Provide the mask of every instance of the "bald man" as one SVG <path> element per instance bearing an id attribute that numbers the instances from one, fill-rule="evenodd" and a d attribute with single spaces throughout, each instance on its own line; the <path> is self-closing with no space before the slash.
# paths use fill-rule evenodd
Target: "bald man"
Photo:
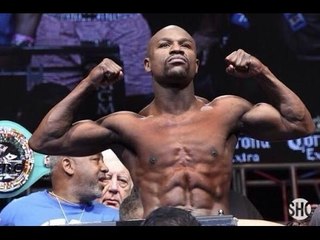
<path id="1" fill-rule="evenodd" d="M 67 156 L 50 156 L 47 160 L 51 170 L 51 177 L 52 189 L 45 190 L 34 192 L 30 194 L 13 200 L 0 212 L 0 226 L 37 226 L 82 224 L 95 223 L 107 221 L 115 221 L 119 220 L 119 211 L 115 209 L 94 201 L 98 197 L 102 196 L 103 187 L 103 183 L 106 179 L 105 175 L 108 169 L 104 163 L 102 154 L 98 153 L 93 155 L 81 157 Z"/>
<path id="2" fill-rule="evenodd" d="M 106 175 L 107 175 L 107 179 L 104 181 L 105 185 L 102 197 L 98 199 L 102 203 L 110 207 L 119 208 L 124 199 L 129 196 L 132 190 L 133 186 L 132 179 L 128 170 L 121 162 L 119 158 L 116 155 L 110 148 L 102 152 L 105 163 L 109 170 Z"/>
<path id="3" fill-rule="evenodd" d="M 217 215 L 220 209 L 229 214 L 229 194 L 232 172 L 232 159 L 239 135 L 244 134 L 250 137 L 267 141 L 285 140 L 302 137 L 314 132 L 315 126 L 308 110 L 298 96 L 286 86 L 259 60 L 241 49 L 233 52 L 225 58 L 227 73 L 243 82 L 245 77 L 256 82 L 269 98 L 268 102 L 254 104 L 241 97 L 232 95 L 219 96 L 208 103 L 195 96 L 193 80 L 198 71 L 199 61 L 196 56 L 196 47 L 194 39 L 182 28 L 172 25 L 159 30 L 149 41 L 148 54 L 144 61 L 145 70 L 153 76 L 154 100 L 138 114 L 126 111 L 113 113 L 96 121 L 84 121 L 77 124 L 73 124 L 81 103 L 98 85 L 111 84 L 123 77 L 122 68 L 110 59 L 106 58 L 89 73 L 73 91 L 49 111 L 29 140 L 30 147 L 35 151 L 47 154 L 72 154 L 83 155 L 105 150 L 112 144 L 119 144 L 124 148 L 123 163 L 129 170 L 135 185 L 138 189 L 144 209 L 144 217 L 160 206 L 173 206 L 188 210 L 194 215 Z"/>

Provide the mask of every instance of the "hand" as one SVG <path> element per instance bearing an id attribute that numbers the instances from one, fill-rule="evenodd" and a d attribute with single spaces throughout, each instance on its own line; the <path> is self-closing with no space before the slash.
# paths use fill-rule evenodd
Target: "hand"
<path id="1" fill-rule="evenodd" d="M 112 84 L 117 81 L 123 79 L 123 76 L 122 67 L 120 66 L 112 60 L 107 58 L 104 58 L 102 62 L 92 69 L 88 76 L 88 79 L 97 86 L 104 85 L 108 84 L 106 85 Z"/>
<path id="2" fill-rule="evenodd" d="M 244 78 L 255 77 L 261 73 L 264 67 L 264 66 L 258 59 L 241 49 L 238 50 L 233 52 L 225 58 L 226 61 L 228 65 L 226 69 L 226 72 L 231 75 L 237 77 Z"/>

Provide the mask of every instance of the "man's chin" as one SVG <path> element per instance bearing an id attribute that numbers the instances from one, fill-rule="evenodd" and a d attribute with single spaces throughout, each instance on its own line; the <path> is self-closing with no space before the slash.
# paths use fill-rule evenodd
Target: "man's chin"
<path id="1" fill-rule="evenodd" d="M 169 78 L 178 79 L 185 79 L 187 76 L 186 70 L 185 69 L 177 68 L 175 69 L 171 69 L 169 73 L 168 72 L 168 76 Z"/>

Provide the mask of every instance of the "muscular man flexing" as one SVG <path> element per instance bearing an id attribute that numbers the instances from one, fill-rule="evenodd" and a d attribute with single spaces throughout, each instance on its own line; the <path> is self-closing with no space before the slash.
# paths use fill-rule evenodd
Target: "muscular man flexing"
<path id="1" fill-rule="evenodd" d="M 209 102 L 195 96 L 194 91 L 193 80 L 198 70 L 199 62 L 196 56 L 196 45 L 190 34 L 180 27 L 171 25 L 159 30 L 151 39 L 148 46 L 148 55 L 144 62 L 145 70 L 153 76 L 154 100 L 138 114 L 124 111 L 113 113 L 96 121 L 91 120 L 74 123 L 74 116 L 80 104 L 93 89 L 101 84 L 110 84 L 123 77 L 122 68 L 109 59 L 105 59 L 89 73 L 74 90 L 47 114 L 29 141 L 30 147 L 36 151 L 49 154 L 88 155 L 104 150 L 111 144 L 120 144 L 125 148 L 123 162 L 130 172 L 134 182 L 139 191 L 144 208 L 144 217 L 159 206 L 174 206 L 189 210 L 195 215 L 216 215 L 219 209 L 223 209 L 225 213 L 229 213 L 228 194 L 230 187 L 232 167 L 232 159 L 237 141 L 237 136 L 241 133 L 260 140 L 283 140 L 301 137 L 312 133 L 315 129 L 310 113 L 298 96 L 275 77 L 269 69 L 256 58 L 241 49 L 233 52 L 225 59 L 227 63 L 226 73 L 238 78 L 254 78 L 270 99 L 269 103 L 253 104 L 241 97 L 230 95 L 220 96 Z"/>

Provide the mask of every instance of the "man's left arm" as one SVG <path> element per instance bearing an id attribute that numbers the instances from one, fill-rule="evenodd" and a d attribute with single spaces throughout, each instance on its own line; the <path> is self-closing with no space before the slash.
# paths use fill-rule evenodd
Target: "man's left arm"
<path id="1" fill-rule="evenodd" d="M 261 88 L 265 93 L 269 99 L 269 103 L 259 103 L 253 106 L 253 108 L 244 114 L 241 119 L 241 129 L 243 133 L 258 139 L 265 140 L 282 140 L 301 137 L 313 133 L 315 130 L 315 125 L 309 111 L 299 97 L 276 77 L 261 61 L 240 49 L 225 57 L 228 64 L 226 71 L 231 75 L 241 78 L 255 78 Z"/>

